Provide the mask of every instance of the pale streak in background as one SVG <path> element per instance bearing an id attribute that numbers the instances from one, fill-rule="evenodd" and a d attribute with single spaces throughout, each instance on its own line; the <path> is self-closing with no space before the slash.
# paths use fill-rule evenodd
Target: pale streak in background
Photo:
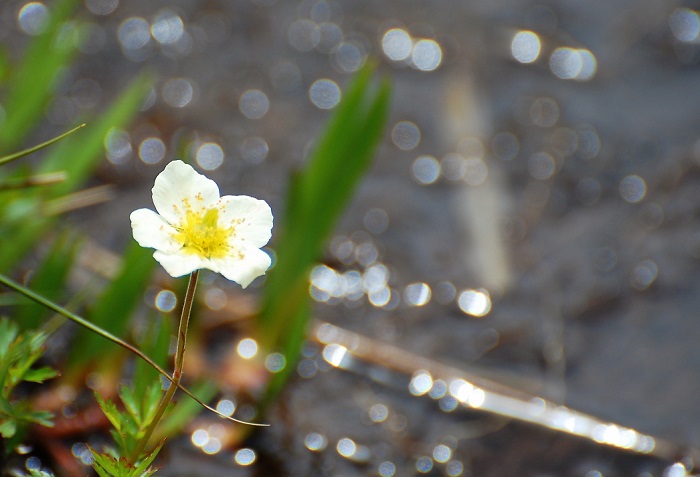
<path id="1" fill-rule="evenodd" d="M 507 204 L 504 204 L 504 198 L 508 196 L 504 191 L 500 172 L 496 163 L 483 157 L 488 169 L 486 179 L 479 185 L 470 185 L 464 182 L 454 198 L 454 211 L 459 229 L 466 242 L 463 247 L 465 266 L 472 270 L 477 278 L 477 285 L 484 287 L 494 294 L 502 294 L 508 290 L 511 279 L 510 263 L 499 225 Z M 479 99 L 478 85 L 469 72 L 463 70 L 448 76 L 444 91 L 445 112 L 443 116 L 445 123 L 442 128 L 445 143 L 457 146 L 461 139 L 472 137 L 482 140 L 490 136 L 488 115 Z"/>

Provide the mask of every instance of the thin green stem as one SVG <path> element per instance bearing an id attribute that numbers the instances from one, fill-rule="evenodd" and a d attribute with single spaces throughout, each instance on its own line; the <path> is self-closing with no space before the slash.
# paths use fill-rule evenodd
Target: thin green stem
<path id="1" fill-rule="evenodd" d="M 178 330 L 176 351 L 174 361 L 173 381 L 160 401 L 154 417 L 149 426 L 130 457 L 131 462 L 135 464 L 140 455 L 146 448 L 147 444 L 169 405 L 180 383 L 183 371 L 187 331 L 197 283 L 198 279 L 199 271 L 196 270 L 191 273 L 184 300 Z"/>
<path id="2" fill-rule="evenodd" d="M 3 165 L 17 159 L 37 151 L 54 143 L 60 140 L 82 128 L 86 126 L 86 124 L 82 124 L 67 132 L 60 135 L 52 139 L 33 147 L 24 150 L 17 153 L 11 154 L 6 156 L 0 157 L 0 165 Z"/>

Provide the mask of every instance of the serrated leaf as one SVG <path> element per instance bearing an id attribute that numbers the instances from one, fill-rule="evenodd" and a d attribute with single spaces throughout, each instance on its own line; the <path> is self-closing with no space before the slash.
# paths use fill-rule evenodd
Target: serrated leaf
<path id="1" fill-rule="evenodd" d="M 27 416 L 28 420 L 46 427 L 53 427 L 53 417 L 54 417 L 52 413 L 47 411 L 34 411 Z"/>
<path id="2" fill-rule="evenodd" d="M 119 434 L 121 434 L 123 426 L 122 423 L 122 415 L 118 410 L 116 406 L 112 401 L 103 399 L 98 393 L 94 393 L 95 397 L 101 409 L 112 425 Z"/>
<path id="3" fill-rule="evenodd" d="M 131 475 L 134 477 L 147 477 L 154 474 L 158 470 L 156 469 L 148 470 L 150 466 L 160 451 L 166 441 L 164 439 L 151 453 L 144 458 Z"/>
<path id="4" fill-rule="evenodd" d="M 51 368 L 47 367 L 41 367 L 43 368 L 31 369 L 24 373 L 23 380 L 28 382 L 41 383 L 47 380 L 58 376 L 58 372 Z"/>
<path id="5" fill-rule="evenodd" d="M 143 398 L 142 405 L 143 410 L 142 415 L 142 423 L 150 423 L 155 416 L 158 406 L 163 394 L 160 379 L 148 387 L 147 391 Z"/>
<path id="6" fill-rule="evenodd" d="M 108 477 L 121 477 L 120 466 L 118 460 L 109 455 L 97 452 L 91 448 L 90 449 L 94 459 L 93 468 L 97 471 L 100 476 L 104 475 Z"/>
<path id="7" fill-rule="evenodd" d="M 11 343 L 16 339 L 18 332 L 18 328 L 16 324 L 6 319 L 2 319 L 0 322 L 0 363 L 5 359 L 9 352 Z"/>
<path id="8" fill-rule="evenodd" d="M 141 426 L 142 420 L 139 403 L 138 402 L 132 391 L 128 386 L 122 385 L 120 391 L 120 397 L 127 410 L 138 426 Z"/>
<path id="9" fill-rule="evenodd" d="M 102 466 L 96 463 L 93 463 L 93 470 L 97 473 L 99 477 L 112 477 L 112 475 L 107 472 Z"/>
<path id="10" fill-rule="evenodd" d="M 9 401 L 4 397 L 0 395 L 0 412 L 5 414 L 8 416 L 12 416 L 13 414 L 13 408 Z"/>

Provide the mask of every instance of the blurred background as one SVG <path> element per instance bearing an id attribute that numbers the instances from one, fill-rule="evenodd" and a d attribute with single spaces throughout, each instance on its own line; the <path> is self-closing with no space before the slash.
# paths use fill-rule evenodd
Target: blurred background
<path id="1" fill-rule="evenodd" d="M 63 131 L 101 111 L 138 73 L 148 71 L 156 80 L 133 124 L 111 130 L 104 140 L 104 159 L 91 183 L 116 185 L 114 200 L 69 215 L 69 220 L 99 245 L 119 252 L 130 239 L 129 212 L 150 205 L 151 182 L 169 160 L 181 157 L 218 182 L 223 194 L 248 194 L 270 202 L 277 221 L 282 215 L 289 173 L 302 167 L 313 143 L 340 100 L 344 85 L 368 61 L 393 85 L 389 122 L 376 157 L 311 276 L 309 290 L 316 320 L 296 373 L 269 412 L 271 428 L 256 432 L 240 449 L 214 445 L 216 430 L 197 428 L 173 442 L 162 475 L 201 475 L 211 471 L 243 476 L 570 475 L 686 475 L 679 465 L 599 444 L 632 447 L 608 434 L 587 439 L 522 423 L 518 416 L 504 417 L 465 399 L 429 369 L 445 367 L 526 393 L 523 402 L 551 402 L 685 446 L 700 446 L 698 319 L 700 164 L 700 18 L 695 1 L 501 1 L 189 0 L 84 0 L 74 15 L 81 40 L 74 66 L 61 72 L 43 122 L 28 143 Z M 26 44 L 45 27 L 53 3 L 4 0 L 0 6 L 0 39 L 11 61 L 21 60 Z M 205 280 L 205 304 L 215 311 L 223 310 L 233 287 L 212 276 Z M 264 286 L 264 278 L 251 287 L 253 296 Z M 563 429 L 568 425 L 552 421 L 549 427 Z"/>

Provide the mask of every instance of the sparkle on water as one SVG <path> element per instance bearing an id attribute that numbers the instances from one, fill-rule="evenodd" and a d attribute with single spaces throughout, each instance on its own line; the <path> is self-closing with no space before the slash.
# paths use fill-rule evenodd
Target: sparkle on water
<path id="1" fill-rule="evenodd" d="M 257 354 L 258 350 L 258 344 L 254 339 L 250 338 L 245 338 L 238 342 L 237 348 L 237 352 L 242 358 L 247 359 L 251 359 Z"/>
<path id="2" fill-rule="evenodd" d="M 429 72 L 436 70 L 442 62 L 442 48 L 436 40 L 429 38 L 412 38 L 408 31 L 400 28 L 393 28 L 385 32 L 382 38 L 382 50 L 389 59 L 396 62 L 402 62 L 420 71 Z"/>
<path id="3" fill-rule="evenodd" d="M 325 449 L 328 443 L 327 439 L 324 435 L 317 433 L 313 432 L 306 435 L 304 441 L 305 446 L 312 451 L 321 451 Z"/>
<path id="4" fill-rule="evenodd" d="M 521 63 L 525 64 L 535 62 L 539 57 L 541 49 L 541 44 L 538 35 L 531 31 L 520 31 L 514 35 L 511 44 L 511 52 L 514 59 Z"/>
<path id="5" fill-rule="evenodd" d="M 41 34 L 45 31 L 49 18 L 49 10 L 42 2 L 29 2 L 20 9 L 17 19 L 20 29 L 25 33 L 33 36 Z"/>
<path id="6" fill-rule="evenodd" d="M 491 309 L 491 301 L 489 292 L 484 289 L 469 289 L 461 292 L 458 297 L 458 303 L 459 307 L 465 314 L 477 317 L 482 317 L 487 315 Z"/>
<path id="7" fill-rule="evenodd" d="M 234 459 L 236 463 L 242 466 L 248 466 L 254 463 L 257 457 L 255 451 L 249 448 L 243 448 L 238 450 L 235 454 Z"/>
<path id="8" fill-rule="evenodd" d="M 267 370 L 273 373 L 277 373 L 283 370 L 286 366 L 286 359 L 284 355 L 280 353 L 272 353 L 268 355 L 265 361 L 265 366 Z"/>
<path id="9" fill-rule="evenodd" d="M 168 290 L 162 290 L 156 295 L 155 300 L 155 305 L 157 309 L 163 312 L 169 312 L 173 311 L 177 304 L 177 297 L 172 291 Z"/>

